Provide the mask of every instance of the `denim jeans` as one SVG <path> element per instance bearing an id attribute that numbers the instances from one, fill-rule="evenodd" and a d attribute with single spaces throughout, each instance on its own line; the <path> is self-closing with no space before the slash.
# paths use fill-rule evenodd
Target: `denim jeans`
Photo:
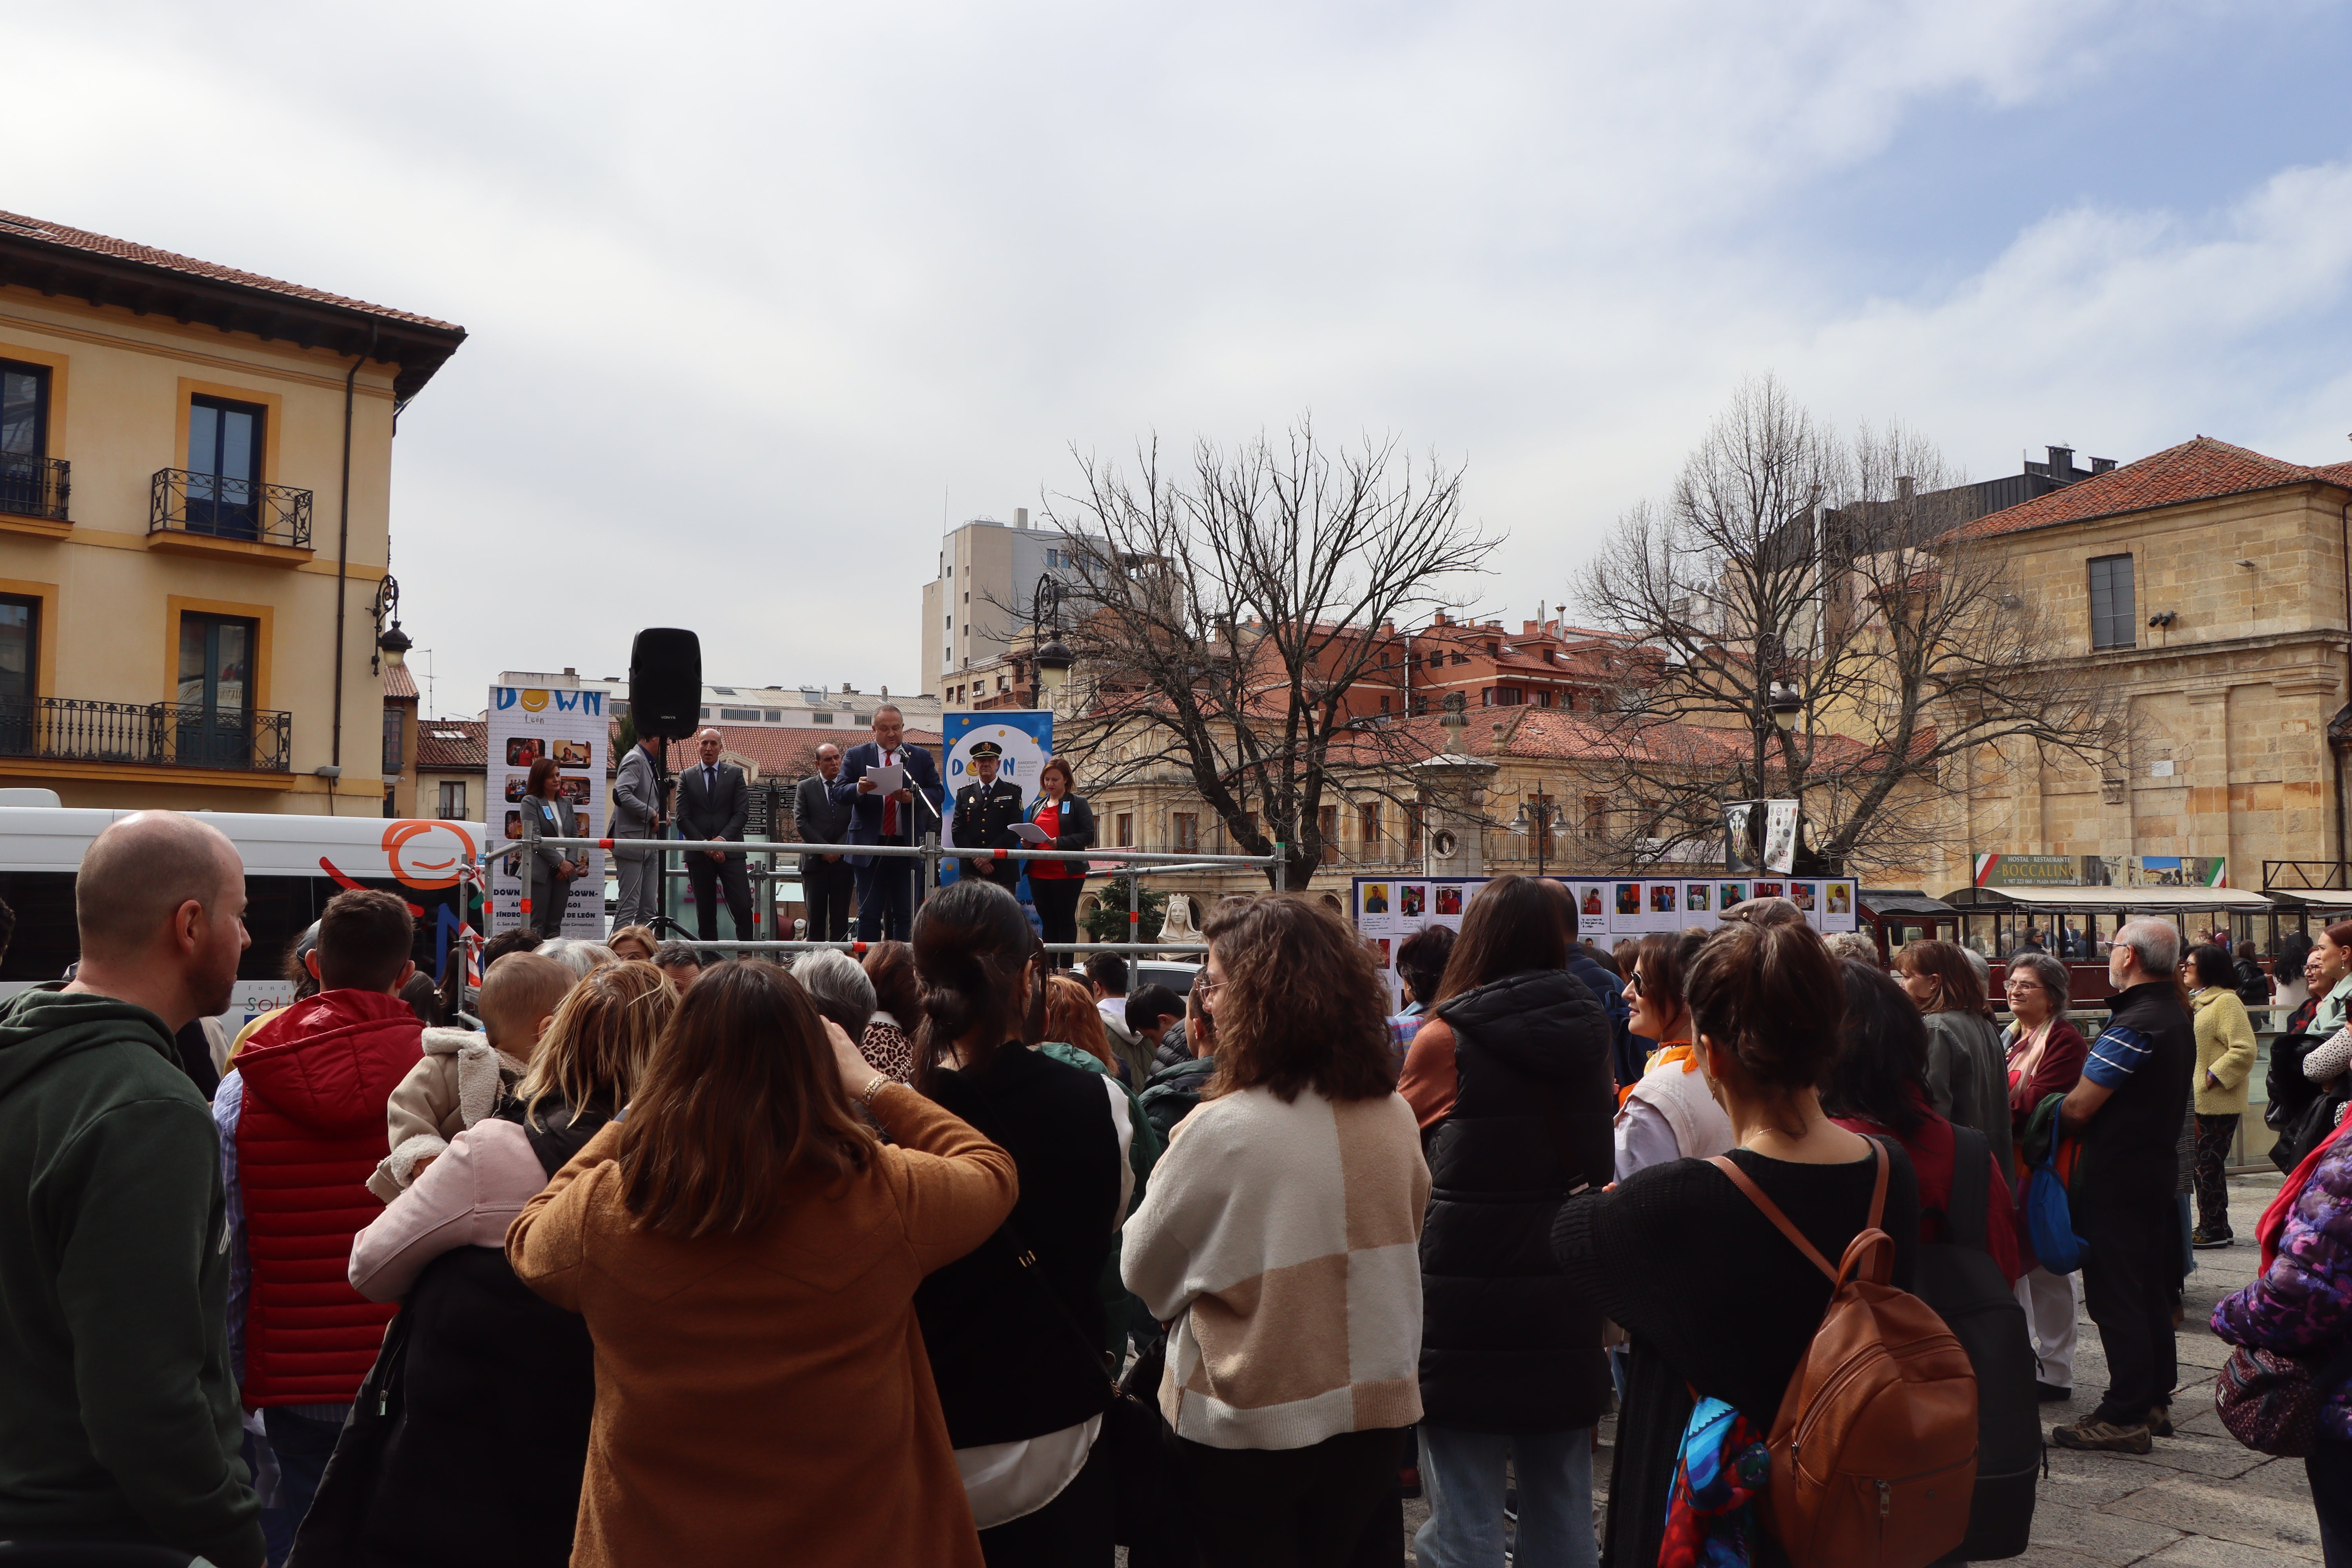
<path id="1" fill-rule="evenodd" d="M 278 1510 L 289 1545 L 308 1511 L 341 1433 L 341 1423 L 298 1414 L 282 1407 L 268 1407 L 263 1413 L 266 1434 L 281 1472 Z M 265 1517 L 265 1534 L 273 1534 Z M 272 1556 L 273 1568 L 283 1559 Z"/>
<path id="2" fill-rule="evenodd" d="M 1424 1568 L 1503 1568 L 1507 1465 L 1516 1485 L 1518 1512 L 1512 1568 L 1595 1568 L 1599 1559 L 1591 1505 L 1591 1433 L 1589 1427 L 1538 1434 L 1486 1434 L 1441 1427 L 1424 1422 L 1419 1428 L 1423 1484 L 1432 1513 L 1414 1539 L 1416 1560 Z"/>

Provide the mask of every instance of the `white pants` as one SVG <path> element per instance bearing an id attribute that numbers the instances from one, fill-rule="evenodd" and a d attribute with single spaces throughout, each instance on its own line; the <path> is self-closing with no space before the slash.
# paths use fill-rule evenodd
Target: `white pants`
<path id="1" fill-rule="evenodd" d="M 2027 1316 L 2030 1336 L 2038 1360 L 2037 1380 L 2055 1387 L 2071 1389 L 2074 1384 L 2074 1357 L 2077 1333 L 2079 1274 L 2060 1277 L 2037 1265 L 2013 1289 Z"/>

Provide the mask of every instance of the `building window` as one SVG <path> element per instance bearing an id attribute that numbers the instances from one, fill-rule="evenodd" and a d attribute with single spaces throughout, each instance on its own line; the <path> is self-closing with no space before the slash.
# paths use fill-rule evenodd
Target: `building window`
<path id="1" fill-rule="evenodd" d="M 811 723 L 829 725 L 835 722 L 835 713 L 830 710 L 816 710 L 810 714 Z"/>
<path id="2" fill-rule="evenodd" d="M 235 538 L 258 538 L 266 408 L 199 395 L 192 399 L 189 417 L 187 510 L 189 530 Z"/>
<path id="3" fill-rule="evenodd" d="M 761 716 L 761 710 L 721 707 L 720 712 L 722 721 L 760 722 Z"/>
<path id="4" fill-rule="evenodd" d="M 1454 665 L 1466 665 L 1469 661 L 1467 654 L 1456 651 L 1451 654 L 1450 662 Z"/>
<path id="5" fill-rule="evenodd" d="M 63 516 L 63 503 L 47 463 L 49 374 L 47 368 L 0 361 L 0 511 L 33 516 Z"/>
<path id="6" fill-rule="evenodd" d="M 388 780 L 402 772 L 404 764 L 403 740 L 403 711 L 398 706 L 387 705 L 383 709 L 383 718 L 382 742 L 382 773 Z"/>
<path id="7" fill-rule="evenodd" d="M 1171 852 L 1179 854 L 1196 854 L 1200 851 L 1198 815 L 1192 813 L 1171 813 Z"/>
<path id="8" fill-rule="evenodd" d="M 1606 833 L 1608 826 L 1608 815 L 1607 798 L 1602 795 L 1586 795 L 1583 803 L 1587 835 L 1597 835 Z"/>
<path id="9" fill-rule="evenodd" d="M 1367 852 L 1366 858 L 1370 858 L 1370 851 L 1379 842 L 1381 835 L 1381 807 L 1377 802 L 1360 805 L 1360 839 Z"/>
<path id="10" fill-rule="evenodd" d="M 1339 835 L 1339 808 L 1335 805 L 1325 805 L 1320 808 L 1318 815 L 1318 835 L 1321 844 L 1320 859 L 1323 864 L 1335 863 L 1339 857 L 1337 842 Z"/>
<path id="11" fill-rule="evenodd" d="M 251 658 L 257 637 L 257 621 L 194 612 L 183 614 L 180 626 L 177 679 L 177 750 L 179 762 L 199 765 L 244 767 L 250 758 Z"/>
<path id="12" fill-rule="evenodd" d="M 29 704 L 37 693 L 37 661 L 40 603 L 37 597 L 0 596 L 0 702 L 7 705 L 0 713 L 0 722 L 12 727 L 29 719 Z"/>
<path id="13" fill-rule="evenodd" d="M 1559 706 L 1564 710 L 1571 712 L 1575 710 L 1576 703 L 1574 691 L 1570 690 L 1561 694 Z"/>
<path id="14" fill-rule="evenodd" d="M 2091 613 L 2091 642 L 2094 649 L 2135 647 L 2137 623 L 2132 556 L 2124 554 L 2093 559 L 2088 562 Z"/>
<path id="15" fill-rule="evenodd" d="M 444 781 L 439 785 L 438 816 L 445 820 L 464 820 L 467 816 L 467 784 L 463 781 Z"/>
<path id="16" fill-rule="evenodd" d="M 1131 848 L 1136 847 L 1133 833 L 1133 813 L 1120 813 L 1116 816 L 1116 842 L 1119 847 Z"/>
<path id="17" fill-rule="evenodd" d="M 1380 711 L 1384 715 L 1391 712 L 1392 701 L 1392 696 L 1384 694 L 1380 698 Z"/>
<path id="18" fill-rule="evenodd" d="M 1406 808 L 1404 858 L 1410 860 L 1418 858 L 1422 855 L 1425 804 L 1418 801 Z"/>

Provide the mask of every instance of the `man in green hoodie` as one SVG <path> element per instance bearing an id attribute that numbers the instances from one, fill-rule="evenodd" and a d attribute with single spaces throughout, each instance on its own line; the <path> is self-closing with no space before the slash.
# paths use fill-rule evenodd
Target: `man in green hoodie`
<path id="1" fill-rule="evenodd" d="M 0 1540 L 140 1542 L 177 1548 L 228 1568 L 257 1568 L 265 1557 L 257 1500 L 239 1455 L 240 1407 L 226 1341 L 226 1200 L 214 1121 L 173 1056 L 173 1034 L 190 1021 L 226 1010 L 246 935 L 243 866 L 227 838 L 192 816 L 148 811 L 120 819 L 98 837 L 81 860 L 75 889 L 80 953 L 76 979 L 60 991 L 28 991 L 0 1005 Z"/>

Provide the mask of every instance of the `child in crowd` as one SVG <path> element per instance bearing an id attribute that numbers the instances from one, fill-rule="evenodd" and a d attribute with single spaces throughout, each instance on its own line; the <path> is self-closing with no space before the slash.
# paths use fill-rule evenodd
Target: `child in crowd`
<path id="1" fill-rule="evenodd" d="M 386 1108 L 388 1153 L 367 1182 L 369 1191 L 387 1205 L 407 1189 L 457 1133 L 490 1115 L 499 1100 L 524 1076 L 556 1009 L 579 981 L 568 965 L 535 952 L 509 953 L 497 960 L 484 977 L 478 1005 L 488 1035 L 454 1028 L 425 1029 L 422 1037 L 423 1057 L 391 1094 Z"/>

